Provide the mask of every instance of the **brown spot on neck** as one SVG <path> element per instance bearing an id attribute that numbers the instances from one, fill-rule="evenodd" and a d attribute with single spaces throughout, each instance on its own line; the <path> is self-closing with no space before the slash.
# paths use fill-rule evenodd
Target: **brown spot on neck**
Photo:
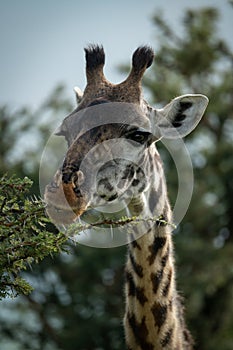
<path id="1" fill-rule="evenodd" d="M 167 318 L 167 307 L 166 305 L 162 305 L 159 303 L 155 302 L 151 309 L 152 314 L 153 314 L 155 325 L 158 329 L 158 333 L 165 322 Z"/>
<path id="2" fill-rule="evenodd" d="M 135 273 L 141 278 L 143 277 L 143 267 L 136 262 L 131 252 L 129 252 L 129 256 L 131 264 Z"/>
<path id="3" fill-rule="evenodd" d="M 142 306 L 148 301 L 147 297 L 145 295 L 145 291 L 143 287 L 138 287 L 135 283 L 132 275 L 130 272 L 126 271 L 126 282 L 128 285 L 128 295 L 131 296 L 136 297 L 139 302 Z"/>
<path id="4" fill-rule="evenodd" d="M 158 253 L 165 245 L 167 241 L 167 238 L 165 237 L 155 237 L 153 242 L 152 245 L 149 246 L 149 250 L 150 254 L 147 259 L 150 266 L 151 265 L 154 263 L 154 262 L 156 258 Z"/>
<path id="5" fill-rule="evenodd" d="M 130 325 L 132 332 L 134 335 L 136 342 L 141 349 L 146 350 L 154 350 L 154 345 L 147 341 L 148 334 L 149 332 L 147 328 L 146 323 L 145 316 L 143 317 L 141 321 L 137 321 L 135 317 L 136 316 L 132 314 L 132 315 L 128 313 L 127 317 L 129 325 Z"/>

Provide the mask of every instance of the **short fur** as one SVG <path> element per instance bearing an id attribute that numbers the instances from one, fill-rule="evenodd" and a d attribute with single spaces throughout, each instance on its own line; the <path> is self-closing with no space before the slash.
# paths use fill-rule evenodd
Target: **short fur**
<path id="1" fill-rule="evenodd" d="M 102 46 L 91 45 L 86 50 L 86 63 L 87 85 L 83 95 L 77 89 L 80 103 L 77 109 L 64 120 L 57 134 L 66 136 L 68 148 L 62 167 L 56 173 L 52 182 L 46 188 L 45 198 L 48 204 L 47 212 L 56 223 L 67 224 L 71 223 L 84 213 L 88 213 L 88 208 L 107 204 L 119 199 L 128 199 L 128 209 L 132 215 L 139 215 L 144 211 L 154 217 L 161 217 L 153 224 L 147 222 L 137 226 L 131 235 L 132 241 L 129 245 L 125 277 L 125 292 L 126 306 L 124 322 L 127 350 L 191 350 L 193 346 L 192 338 L 185 324 L 182 304 L 176 288 L 173 244 L 171 231 L 172 215 L 168 198 L 162 162 L 156 148 L 154 141 L 165 134 L 172 137 L 183 136 L 190 132 L 201 118 L 209 100 L 204 95 L 185 95 L 177 98 L 162 109 L 156 111 L 146 103 L 142 97 L 141 82 L 145 70 L 152 64 L 154 54 L 150 46 L 139 47 L 134 53 L 132 59 L 132 68 L 126 80 L 119 84 L 112 84 L 105 77 L 103 71 L 105 56 Z M 129 154 L 128 158 L 120 155 L 101 164 L 107 154 L 113 153 L 115 147 L 111 148 L 108 141 L 113 139 L 120 140 L 124 145 L 120 151 Z M 86 170 L 80 170 L 82 159 L 94 149 L 96 150 L 86 163 Z M 90 175 L 98 169 L 94 186 Z M 104 121 L 102 125 L 93 126 L 97 119 Z M 107 121 L 109 114 L 114 119 L 112 123 Z"/>

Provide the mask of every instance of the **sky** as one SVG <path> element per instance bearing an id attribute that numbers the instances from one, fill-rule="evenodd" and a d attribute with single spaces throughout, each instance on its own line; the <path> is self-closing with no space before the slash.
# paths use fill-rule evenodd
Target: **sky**
<path id="1" fill-rule="evenodd" d="M 133 51 L 142 44 L 148 44 L 156 50 L 156 33 L 151 20 L 153 14 L 162 11 L 165 19 L 175 28 L 178 34 L 182 34 L 181 20 L 187 8 L 196 8 L 206 6 L 213 6 L 219 9 L 221 16 L 221 21 L 219 27 L 220 36 L 226 39 L 228 43 L 233 49 L 232 22 L 233 9 L 229 4 L 228 0 L 196 0 L 192 2 L 187 0 L 126 0 L 108 1 L 100 0 L 96 1 L 72 0 L 10 0 L 6 1 L 0 0 L 0 105 L 7 104 L 12 108 L 19 108 L 23 106 L 29 106 L 33 109 L 37 108 L 53 90 L 58 83 L 64 83 L 67 88 L 68 94 L 73 97 L 73 87 L 77 85 L 83 89 L 85 85 L 85 65 L 83 48 L 92 43 L 103 44 L 106 54 L 105 73 L 108 79 L 116 84 L 125 78 L 116 68 L 121 64 L 126 64 L 130 62 Z"/>

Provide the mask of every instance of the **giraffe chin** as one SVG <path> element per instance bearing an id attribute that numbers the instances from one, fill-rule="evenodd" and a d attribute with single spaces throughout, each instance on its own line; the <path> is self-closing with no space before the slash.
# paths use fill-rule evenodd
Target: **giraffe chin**
<path id="1" fill-rule="evenodd" d="M 77 197 L 74 192 L 72 184 L 63 184 L 59 184 L 58 188 L 52 188 L 48 186 L 46 188 L 45 194 L 44 198 L 47 205 L 46 210 L 47 214 L 52 221 L 56 225 L 67 225 L 71 224 L 85 212 L 87 207 L 87 202 L 84 196 Z"/>

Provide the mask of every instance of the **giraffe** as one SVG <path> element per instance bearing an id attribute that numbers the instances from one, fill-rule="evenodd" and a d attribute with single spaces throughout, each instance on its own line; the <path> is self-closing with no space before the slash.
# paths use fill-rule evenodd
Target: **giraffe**
<path id="1" fill-rule="evenodd" d="M 92 45 L 85 49 L 87 84 L 83 94 L 79 89 L 75 89 L 78 106 L 62 123 L 57 131 L 57 135 L 62 135 L 67 139 L 68 149 L 62 165 L 57 171 L 51 183 L 46 187 L 45 194 L 48 215 L 56 222 L 66 225 L 75 221 L 83 215 L 88 215 L 89 209 L 104 206 L 121 201 L 125 202 L 130 215 L 138 215 L 142 212 L 146 214 L 164 218 L 149 225 L 145 224 L 140 226 L 130 235 L 125 273 L 125 308 L 124 323 L 126 346 L 128 350 L 193 349 L 193 341 L 185 323 L 182 303 L 176 288 L 172 233 L 172 213 L 168 197 L 162 161 L 156 147 L 156 142 L 163 137 L 172 138 L 183 137 L 190 133 L 200 121 L 208 103 L 208 98 L 200 94 L 190 94 L 177 97 L 164 107 L 159 109 L 153 108 L 143 99 L 141 85 L 143 74 L 152 63 L 154 58 L 154 51 L 148 46 L 139 47 L 132 56 L 132 68 L 127 78 L 119 84 L 113 84 L 106 79 L 103 70 L 105 62 L 105 54 L 102 46 Z M 90 159 L 85 161 L 86 167 L 82 168 L 83 158 L 92 152 Z M 110 158 L 105 156 L 111 153 Z"/>

